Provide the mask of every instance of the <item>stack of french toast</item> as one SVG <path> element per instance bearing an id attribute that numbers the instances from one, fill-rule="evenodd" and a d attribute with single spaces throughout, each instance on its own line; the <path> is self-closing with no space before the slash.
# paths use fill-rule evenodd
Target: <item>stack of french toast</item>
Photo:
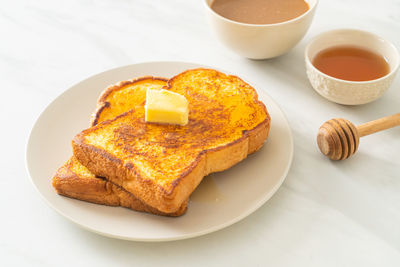
<path id="1" fill-rule="evenodd" d="M 58 170 L 53 178 L 53 185 L 58 194 L 94 203 L 112 206 L 122 206 L 133 210 L 168 216 L 180 216 L 186 212 L 190 196 L 206 175 L 228 169 L 262 147 L 268 136 L 270 125 L 270 117 L 264 104 L 259 100 L 255 89 L 236 76 L 227 75 L 212 69 L 195 69 L 185 71 L 169 79 L 148 76 L 120 82 L 105 89 L 99 97 L 96 110 L 91 117 L 91 127 L 77 134 L 72 140 L 73 156 Z M 145 121 L 146 92 L 150 89 L 157 90 L 165 89 L 184 96 L 188 101 L 189 114 L 187 125 L 152 123 Z"/>

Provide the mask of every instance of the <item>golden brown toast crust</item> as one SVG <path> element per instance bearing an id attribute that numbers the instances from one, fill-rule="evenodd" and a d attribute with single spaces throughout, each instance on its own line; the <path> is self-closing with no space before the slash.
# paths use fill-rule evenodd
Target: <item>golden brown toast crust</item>
<path id="1" fill-rule="evenodd" d="M 136 195 L 140 199 L 147 204 L 165 212 L 175 212 L 194 190 L 205 175 L 214 172 L 222 171 L 229 168 L 260 148 L 263 144 L 268 135 L 270 126 L 270 117 L 263 103 L 259 101 L 256 90 L 236 76 L 228 76 L 215 70 L 201 69 L 185 71 L 169 80 L 166 89 L 177 91 L 175 83 L 181 82 L 182 75 L 196 76 L 204 74 L 212 80 L 210 89 L 215 89 L 216 94 L 226 87 L 220 88 L 218 83 L 212 84 L 213 79 L 220 79 L 235 86 L 232 90 L 232 99 L 236 101 L 232 106 L 240 106 L 239 115 L 236 114 L 234 109 L 229 112 L 230 118 L 221 117 L 228 111 L 224 110 L 212 109 L 213 113 L 206 116 L 202 114 L 202 120 L 194 122 L 189 118 L 189 125 L 179 129 L 179 126 L 146 124 L 143 120 L 143 110 L 139 108 L 130 111 L 82 132 L 75 137 L 72 143 L 74 154 L 82 164 L 94 173 L 100 176 L 106 176 L 111 181 Z M 157 143 L 167 147 L 167 151 L 171 157 L 180 152 L 185 145 L 187 134 L 196 135 L 194 145 L 190 144 L 183 152 L 186 157 L 180 159 L 190 163 L 176 176 L 163 184 L 165 177 L 161 176 L 157 178 L 146 176 L 141 169 L 136 166 L 136 162 L 129 161 L 129 157 L 137 153 L 141 153 L 140 157 L 151 152 L 131 149 L 140 140 L 142 134 L 153 133 L 152 138 L 147 144 Z M 234 140 L 214 147 L 208 147 L 199 150 L 196 145 L 203 142 L 214 142 L 207 130 L 216 128 L 209 123 L 205 122 L 209 116 L 213 119 L 212 115 L 219 112 L 218 118 L 226 122 L 235 121 L 233 115 L 239 116 L 250 107 L 256 110 L 250 119 L 238 122 L 244 124 L 243 128 L 233 128 L 224 129 L 222 133 L 240 131 L 240 136 L 236 134 Z M 190 85 L 183 84 L 178 92 L 184 94 L 192 105 L 191 112 L 209 112 L 200 109 L 206 106 L 208 108 L 218 106 L 218 99 L 209 98 L 190 89 Z M 114 132 L 117 151 L 112 153 L 120 154 L 119 158 L 105 149 L 89 142 L 87 138 L 92 135 L 96 137 L 99 131 L 107 131 L 116 125 Z M 166 141 L 159 135 L 163 133 L 171 134 L 170 140 Z M 240 103 L 245 94 L 250 98 L 250 102 Z M 198 86 L 199 81 L 195 79 L 189 83 Z M 206 133 L 207 138 L 201 141 L 201 136 Z M 162 160 L 156 160 L 156 164 L 162 163 Z M 202 106 L 195 107 L 199 101 Z M 162 158 L 163 154 L 158 153 L 158 157 Z M 179 137 L 173 134 L 180 133 Z M 203 93 L 213 94 L 208 91 Z M 181 167 L 178 160 L 177 166 Z M 239 93 L 235 97 L 235 91 Z M 203 102 L 202 97 L 206 97 Z"/>
<path id="2" fill-rule="evenodd" d="M 188 201 L 185 201 L 178 211 L 173 213 L 165 213 L 158 210 L 147 205 L 138 199 L 132 194 L 120 187 L 102 178 L 97 177 L 83 166 L 72 156 L 63 166 L 59 168 L 53 178 L 53 186 L 56 190 L 58 194 L 77 199 L 94 203 L 111 206 L 122 206 L 133 210 L 146 212 L 159 215 L 170 216 L 180 216 L 186 213 Z M 103 91 L 98 100 L 97 108 L 92 117 L 91 125 L 96 125 L 101 117 L 114 116 L 115 112 L 114 107 L 118 103 L 109 103 L 107 97 L 116 92 L 122 90 L 128 90 L 126 86 L 135 86 L 141 83 L 157 85 L 166 85 L 167 78 L 154 77 L 150 76 L 146 76 L 122 82 L 115 85 L 110 86 Z"/>
<path id="3" fill-rule="evenodd" d="M 114 112 L 106 112 L 113 109 L 117 104 L 112 105 L 108 98 L 113 94 L 119 91 L 126 89 L 126 86 L 139 84 L 141 82 L 148 82 L 164 84 L 169 80 L 161 77 L 148 76 L 140 77 L 125 81 L 121 81 L 114 85 L 111 85 L 104 90 L 99 97 L 97 103 L 96 111 L 92 114 L 91 119 L 91 126 L 95 126 L 100 122 L 105 120 L 114 118 L 116 115 L 120 115 L 122 113 L 114 115 Z M 108 115 L 107 113 L 112 113 Z M 126 110 L 127 111 L 130 109 Z"/>
<path id="4" fill-rule="evenodd" d="M 53 178 L 53 186 L 56 190 L 58 194 L 69 197 L 89 202 L 111 206 L 120 206 L 132 209 L 138 211 L 167 216 L 180 216 L 186 212 L 187 206 L 187 201 L 183 203 L 180 209 L 174 213 L 167 213 L 161 212 L 147 205 L 138 199 L 133 195 L 120 187 L 104 179 L 98 178 L 94 176 L 87 176 L 83 177 L 72 170 L 73 168 L 74 160 L 73 156 L 68 162 L 58 169 Z"/>

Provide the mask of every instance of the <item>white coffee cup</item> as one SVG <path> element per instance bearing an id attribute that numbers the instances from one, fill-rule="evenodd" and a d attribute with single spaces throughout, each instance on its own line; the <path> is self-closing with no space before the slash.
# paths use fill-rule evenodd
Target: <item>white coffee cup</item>
<path id="1" fill-rule="evenodd" d="M 306 0 L 310 8 L 303 14 L 293 19 L 279 23 L 269 24 L 251 24 L 243 23 L 231 20 L 224 17 L 215 12 L 211 7 L 213 0 L 204 0 L 207 18 L 213 30 L 221 42 L 234 52 L 242 56 L 252 59 L 265 59 L 279 56 L 287 52 L 297 44 L 303 37 L 307 31 L 313 19 L 318 0 Z"/>

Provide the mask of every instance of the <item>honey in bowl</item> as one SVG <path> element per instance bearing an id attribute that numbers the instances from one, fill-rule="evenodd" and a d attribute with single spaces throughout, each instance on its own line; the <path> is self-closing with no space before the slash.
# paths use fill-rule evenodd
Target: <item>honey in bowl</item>
<path id="1" fill-rule="evenodd" d="M 344 80 L 353 81 L 366 81 L 378 79 L 388 74 L 390 70 L 389 64 L 384 57 L 376 53 L 363 48 L 352 46 L 337 46 L 328 48 L 321 51 L 315 56 L 312 63 L 318 70 L 332 77 Z"/>
<path id="2" fill-rule="evenodd" d="M 303 0 L 214 0 L 211 5 L 211 9 L 220 15 L 228 19 L 239 22 L 251 24 L 272 24 L 287 21 L 296 18 L 310 9 L 308 3 Z"/>

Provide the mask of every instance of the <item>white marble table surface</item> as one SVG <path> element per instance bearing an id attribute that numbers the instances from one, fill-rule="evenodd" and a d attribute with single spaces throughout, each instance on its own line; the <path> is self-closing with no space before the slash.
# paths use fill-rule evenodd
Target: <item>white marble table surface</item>
<path id="1" fill-rule="evenodd" d="M 303 61 L 304 47 L 313 36 L 326 30 L 348 27 L 368 30 L 390 40 L 400 49 L 400 0 L 377 1 L 369 0 L 321 0 L 314 21 L 306 36 L 290 53 L 275 59 L 263 61 L 253 61 L 242 58 L 225 49 L 213 36 L 205 20 L 202 0 L 182 1 L 87 0 L 47 1 L 0 1 L 0 66 L 1 98 L 0 111 L 1 169 L 0 266 L 246 266 L 400 266 L 400 127 L 362 139 L 358 154 L 346 162 L 332 162 L 322 157 L 315 144 L 316 131 L 322 122 L 332 117 L 345 117 L 357 124 L 400 111 L 400 77 L 396 79 L 389 91 L 379 100 L 367 105 L 352 107 L 338 105 L 321 98 L 310 86 L 306 77 Z M 81 229 L 58 214 L 45 204 L 30 182 L 24 165 L 25 147 L 30 130 L 41 111 L 56 97 L 73 84 L 89 76 L 114 67 L 141 62 L 163 60 L 192 62 L 213 66 L 246 76 L 263 87 L 280 105 L 287 115 L 294 134 L 295 153 L 292 167 L 283 185 L 271 200 L 247 218 L 223 230 L 193 239 L 162 243 L 131 242 L 111 239 Z"/>

